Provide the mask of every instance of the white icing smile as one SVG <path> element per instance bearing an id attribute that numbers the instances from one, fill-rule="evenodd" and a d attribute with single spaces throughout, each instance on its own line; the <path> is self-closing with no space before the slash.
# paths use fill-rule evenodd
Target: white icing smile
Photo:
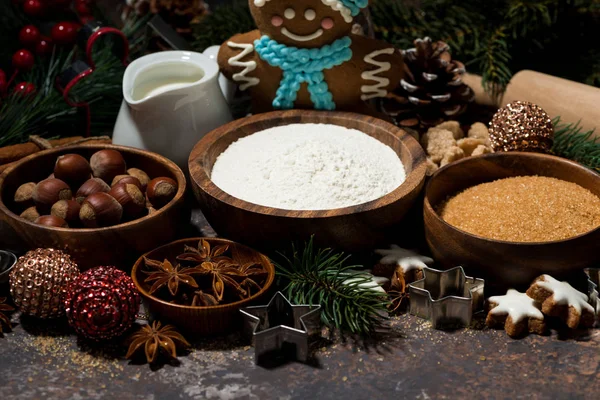
<path id="1" fill-rule="evenodd" d="M 301 42 L 308 41 L 312 40 L 319 37 L 323 34 L 323 29 L 320 29 L 320 28 L 311 34 L 307 35 L 298 35 L 293 33 L 289 31 L 284 27 L 281 29 L 281 33 L 293 40 Z"/>

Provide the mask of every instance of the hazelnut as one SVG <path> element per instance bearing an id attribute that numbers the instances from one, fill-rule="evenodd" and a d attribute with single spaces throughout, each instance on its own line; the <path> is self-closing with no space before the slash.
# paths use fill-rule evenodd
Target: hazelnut
<path id="1" fill-rule="evenodd" d="M 111 190 L 109 194 L 117 200 L 122 206 L 124 214 L 131 216 L 139 215 L 145 207 L 146 200 L 143 193 L 141 191 L 135 184 L 125 183 L 117 183 Z"/>
<path id="2" fill-rule="evenodd" d="M 118 184 L 121 183 L 133 184 L 136 186 L 143 192 L 145 189 L 137 178 L 134 177 L 129 175 L 118 175 L 113 179 L 111 187 L 112 186 L 113 187 Z"/>
<path id="3" fill-rule="evenodd" d="M 52 215 L 44 215 L 39 217 L 34 221 L 36 224 L 53 227 L 60 227 L 67 228 L 68 226 L 67 222 L 63 219 L 59 217 Z"/>
<path id="4" fill-rule="evenodd" d="M 121 204 L 114 198 L 107 193 L 99 192 L 91 195 L 86 198 L 81 206 L 79 216 L 82 223 L 89 228 L 102 227 L 114 225 L 120 222 L 123 212 Z"/>
<path id="5" fill-rule="evenodd" d="M 37 183 L 31 182 L 23 184 L 17 189 L 15 193 L 14 198 L 15 203 L 21 206 L 25 207 L 29 207 L 33 205 L 33 193 Z"/>
<path id="6" fill-rule="evenodd" d="M 80 155 L 76 154 L 66 154 L 58 157 L 54 169 L 54 174 L 55 178 L 60 179 L 72 185 L 78 185 L 90 178 L 92 172 L 90 165 L 86 159 Z"/>
<path id="7" fill-rule="evenodd" d="M 49 211 L 52 205 L 58 201 L 72 198 L 72 192 L 69 186 L 63 181 L 55 178 L 44 180 L 38 183 L 34 189 L 32 196 L 37 208 L 44 211 Z"/>
<path id="8" fill-rule="evenodd" d="M 31 222 L 35 222 L 35 221 L 40 215 L 35 206 L 33 206 L 28 208 L 20 214 L 20 217 Z"/>
<path id="9" fill-rule="evenodd" d="M 100 178 L 92 178 L 84 182 L 82 186 L 77 190 L 76 197 L 77 202 L 82 203 L 85 199 L 87 197 L 92 194 L 102 192 L 106 193 L 110 191 L 110 186 Z"/>
<path id="10" fill-rule="evenodd" d="M 126 163 L 120 152 L 110 149 L 104 149 L 93 154 L 90 159 L 90 163 L 94 177 L 102 179 L 107 183 L 112 182 L 115 176 L 125 174 L 126 170 Z"/>
<path id="11" fill-rule="evenodd" d="M 134 177 L 138 179 L 142 186 L 142 191 L 146 191 L 147 186 L 150 180 L 150 178 L 143 170 L 136 168 L 131 168 L 127 170 L 127 174 Z"/>
<path id="12" fill-rule="evenodd" d="M 173 179 L 166 177 L 159 177 L 150 181 L 148 184 L 146 193 L 149 200 L 153 207 L 158 208 L 162 207 L 170 201 L 175 195 L 177 191 L 177 183 Z"/>
<path id="13" fill-rule="evenodd" d="M 51 215 L 59 217 L 71 224 L 79 220 L 80 204 L 74 200 L 60 200 L 53 205 L 51 209 Z"/>

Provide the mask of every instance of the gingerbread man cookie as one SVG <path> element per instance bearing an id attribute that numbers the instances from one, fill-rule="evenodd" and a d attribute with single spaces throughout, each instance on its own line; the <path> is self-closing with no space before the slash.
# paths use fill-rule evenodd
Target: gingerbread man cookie
<path id="1" fill-rule="evenodd" d="M 398 85 L 403 75 L 403 62 L 401 53 L 387 43 L 351 33 L 353 18 L 368 4 L 368 0 L 249 0 L 250 9 L 258 29 L 247 33 L 235 35 L 223 44 L 219 51 L 218 62 L 223 74 L 239 84 L 239 88 L 250 93 L 254 113 L 275 109 L 302 108 L 306 109 L 366 111 L 366 100 L 384 96 Z"/>
<path id="2" fill-rule="evenodd" d="M 593 307 L 588 302 L 588 296 L 572 287 L 569 283 L 559 281 L 549 275 L 541 275 L 535 280 L 527 291 L 527 295 L 542 304 L 542 312 L 547 315 L 557 317 L 566 323 L 568 327 L 572 329 L 581 328 L 591 328 L 594 323 L 595 316 Z"/>
<path id="3" fill-rule="evenodd" d="M 541 311 L 537 302 L 528 296 L 513 289 L 509 289 L 505 295 L 501 296 L 493 296 L 488 299 L 490 309 L 486 319 L 486 325 L 490 327 L 499 327 L 503 326 L 507 334 L 512 337 L 517 337 L 526 332 L 533 333 L 544 334 L 546 330 L 546 326 L 544 320 L 544 316 Z"/>

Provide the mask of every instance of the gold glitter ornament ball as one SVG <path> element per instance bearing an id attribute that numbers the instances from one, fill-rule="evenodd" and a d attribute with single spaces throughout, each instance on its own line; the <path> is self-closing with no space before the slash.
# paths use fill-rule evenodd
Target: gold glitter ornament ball
<path id="1" fill-rule="evenodd" d="M 67 287 L 80 273 L 77 264 L 71 259 L 69 255 L 60 250 L 39 248 L 28 252 L 19 258 L 9 277 L 10 283 L 10 292 L 15 304 L 22 313 L 41 318 L 54 318 L 65 314 L 64 306 L 62 299 Z"/>
<path id="2" fill-rule="evenodd" d="M 494 116 L 490 124 L 489 134 L 492 147 L 495 152 L 504 151 L 527 151 L 549 153 L 552 147 L 554 138 L 554 130 L 552 122 L 548 114 L 540 107 L 533 103 L 522 101 L 514 101 L 499 109 Z"/>

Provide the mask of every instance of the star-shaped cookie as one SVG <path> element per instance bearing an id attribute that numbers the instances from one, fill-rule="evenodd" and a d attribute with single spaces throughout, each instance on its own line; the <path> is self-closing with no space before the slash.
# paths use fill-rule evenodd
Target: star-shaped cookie
<path id="1" fill-rule="evenodd" d="M 568 282 L 561 282 L 549 275 L 541 275 L 535 280 L 527 291 L 527 295 L 542 304 L 541 309 L 543 313 L 549 316 L 557 317 L 566 323 L 568 327 L 572 329 L 581 328 L 591 328 L 594 323 L 594 309 L 588 302 L 588 296 L 572 287 Z"/>
<path id="2" fill-rule="evenodd" d="M 504 296 L 493 296 L 488 299 L 490 309 L 486 319 L 486 325 L 490 327 L 497 327 L 504 326 L 505 330 L 509 336 L 514 337 L 521 336 L 524 332 L 543 334 L 546 330 L 544 316 L 541 311 L 537 302 L 526 294 L 510 288 Z"/>

